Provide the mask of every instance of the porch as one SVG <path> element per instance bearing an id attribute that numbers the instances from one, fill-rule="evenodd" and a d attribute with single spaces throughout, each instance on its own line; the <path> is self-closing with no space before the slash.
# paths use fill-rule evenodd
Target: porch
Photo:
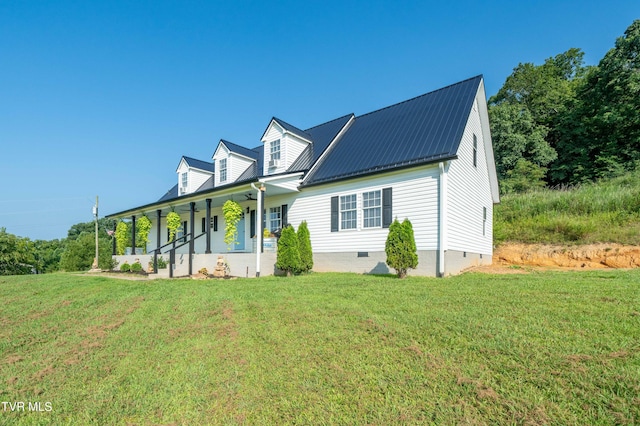
<path id="1" fill-rule="evenodd" d="M 259 276 L 261 272 L 268 275 L 273 274 L 276 260 L 276 239 L 263 239 L 264 230 L 271 232 L 287 223 L 288 204 L 295 196 L 299 175 L 274 177 L 184 195 L 115 214 L 108 217 L 130 221 L 131 229 L 129 254 L 123 256 L 112 253 L 120 265 L 126 261 L 130 263 L 138 259 L 146 271 L 149 260 L 157 267 L 154 257 L 162 256 L 169 265 L 170 276 L 185 276 L 194 274 L 203 267 L 212 272 L 219 255 L 226 259 L 234 276 Z M 227 245 L 224 241 L 226 222 L 221 208 L 228 199 L 237 202 L 243 210 L 237 226 L 235 244 Z M 145 215 L 151 222 L 147 247 L 135 247 L 136 231 L 136 220 Z M 166 217 L 172 211 L 180 216 L 181 228 L 173 241 L 169 241 Z"/>

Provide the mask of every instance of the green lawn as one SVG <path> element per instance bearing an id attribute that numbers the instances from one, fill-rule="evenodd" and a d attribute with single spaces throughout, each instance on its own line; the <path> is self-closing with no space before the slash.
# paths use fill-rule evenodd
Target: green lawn
<path id="1" fill-rule="evenodd" d="M 291 278 L 270 278 L 217 281 L 132 281 L 64 274 L 0 278 L 0 402 L 25 402 L 25 411 L 13 411 L 0 405 L 0 424 L 421 424 L 640 424 L 640 271 L 530 273 L 525 275 L 470 274 L 444 279 L 410 278 L 402 281 L 393 278 L 347 274 L 320 274 Z M 29 412 L 27 403 L 39 402 L 42 412 Z"/>

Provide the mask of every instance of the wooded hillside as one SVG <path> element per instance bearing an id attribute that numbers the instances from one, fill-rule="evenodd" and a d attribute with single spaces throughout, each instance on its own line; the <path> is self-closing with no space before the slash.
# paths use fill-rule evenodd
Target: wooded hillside
<path id="1" fill-rule="evenodd" d="M 547 59 L 543 64 L 522 63 L 517 66 L 499 91 L 489 99 L 489 111 L 496 163 L 502 193 L 520 192 L 535 188 L 577 183 L 618 176 L 636 168 L 640 163 L 640 20 L 635 20 L 596 66 L 584 66 L 584 53 L 577 47 Z"/>

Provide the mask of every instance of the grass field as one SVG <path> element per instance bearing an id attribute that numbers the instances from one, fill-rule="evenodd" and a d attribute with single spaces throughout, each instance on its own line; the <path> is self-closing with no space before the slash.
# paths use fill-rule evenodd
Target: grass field
<path id="1" fill-rule="evenodd" d="M 16 405 L 0 405 L 0 424 L 468 424 L 634 424 L 640 422 L 640 271 L 600 271 L 596 272 L 550 272 L 515 275 L 470 274 L 444 279 L 410 278 L 402 281 L 394 278 L 345 274 L 319 274 L 290 278 L 270 278 L 215 281 L 132 281 L 64 274 L 0 278 L 0 402 L 25 402 L 25 411 L 10 411 Z M 40 403 L 40 411 L 28 411 L 28 403 Z"/>
<path id="2" fill-rule="evenodd" d="M 494 240 L 497 245 L 506 241 L 528 243 L 569 244 L 615 243 L 640 245 L 640 169 L 622 176 L 565 190 L 551 190 L 547 189 L 519 194 L 512 194 L 501 197 L 501 203 L 495 206 L 494 217 Z"/>

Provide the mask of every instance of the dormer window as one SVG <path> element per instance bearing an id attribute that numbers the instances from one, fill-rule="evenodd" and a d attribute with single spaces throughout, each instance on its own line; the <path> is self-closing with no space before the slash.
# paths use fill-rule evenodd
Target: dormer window
<path id="1" fill-rule="evenodd" d="M 186 189 L 188 186 L 188 173 L 186 172 L 184 172 L 181 174 L 181 178 L 182 188 Z"/>
<path id="2" fill-rule="evenodd" d="M 273 167 L 278 167 L 281 156 L 280 147 L 280 139 L 271 142 L 270 145 L 270 166 Z"/>
<path id="3" fill-rule="evenodd" d="M 228 159 L 224 158 L 219 160 L 219 164 L 220 170 L 219 169 L 220 175 L 220 182 L 226 182 L 227 180 L 227 160 Z"/>

